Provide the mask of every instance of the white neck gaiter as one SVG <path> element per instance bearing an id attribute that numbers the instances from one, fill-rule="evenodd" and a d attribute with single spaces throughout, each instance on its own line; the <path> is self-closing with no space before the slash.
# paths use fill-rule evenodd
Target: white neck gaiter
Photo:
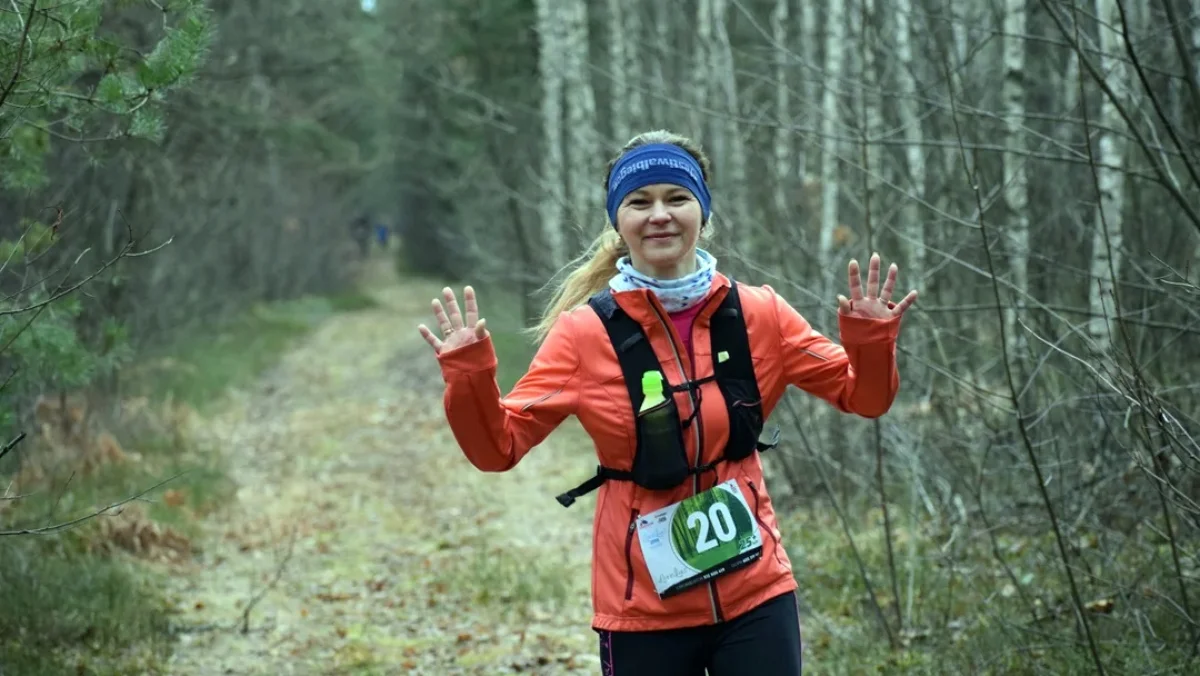
<path id="1" fill-rule="evenodd" d="M 628 256 L 620 258 L 616 264 L 618 272 L 609 282 L 609 287 L 616 292 L 640 289 L 648 289 L 652 291 L 666 310 L 671 313 L 682 311 L 694 306 L 706 297 L 711 287 L 715 272 L 716 260 L 712 255 L 702 249 L 697 249 L 697 270 L 683 278 L 663 280 L 644 275 L 633 268 Z"/>

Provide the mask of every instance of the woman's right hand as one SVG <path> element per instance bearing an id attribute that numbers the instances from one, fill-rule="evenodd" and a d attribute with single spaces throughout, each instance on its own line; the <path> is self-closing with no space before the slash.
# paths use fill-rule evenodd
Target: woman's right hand
<path id="1" fill-rule="evenodd" d="M 465 286 L 464 291 L 466 310 L 465 322 L 459 309 L 455 295 L 450 287 L 443 288 L 443 296 L 449 311 L 444 308 L 441 301 L 435 298 L 432 302 L 433 310 L 441 335 L 441 339 L 423 324 L 418 326 L 421 335 L 434 350 L 436 355 L 480 341 L 487 337 L 486 320 L 480 318 L 475 293 L 471 286 Z"/>

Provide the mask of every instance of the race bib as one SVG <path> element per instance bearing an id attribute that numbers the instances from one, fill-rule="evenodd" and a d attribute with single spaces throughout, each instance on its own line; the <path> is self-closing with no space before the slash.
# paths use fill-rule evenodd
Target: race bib
<path id="1" fill-rule="evenodd" d="M 639 517 L 638 534 L 644 559 L 659 596 L 665 598 L 742 567 L 762 556 L 762 538 L 754 516 L 736 481 L 732 479 L 694 496 Z"/>

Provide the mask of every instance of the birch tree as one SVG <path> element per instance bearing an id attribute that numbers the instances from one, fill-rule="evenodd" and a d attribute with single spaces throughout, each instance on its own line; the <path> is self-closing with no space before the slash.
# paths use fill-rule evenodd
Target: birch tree
<path id="1" fill-rule="evenodd" d="M 810 116 L 817 100 L 818 86 L 818 79 L 814 74 L 817 69 L 817 47 L 818 43 L 816 30 L 817 22 L 817 3 L 804 1 L 800 3 L 801 10 L 799 20 L 798 33 L 804 70 L 802 91 L 805 95 L 801 110 Z M 802 182 L 808 179 L 808 152 L 803 152 L 797 156 L 797 178 Z"/>
<path id="2" fill-rule="evenodd" d="M 880 179 L 880 166 L 879 149 L 873 145 L 872 138 L 882 127 L 881 103 L 878 96 L 879 88 L 879 79 L 876 64 L 875 46 L 878 41 L 878 32 L 874 26 L 874 0 L 862 0 L 853 16 L 860 49 L 860 73 L 857 99 L 859 116 L 861 153 L 865 175 L 862 183 L 866 188 L 862 197 L 868 214 L 874 217 L 871 207 L 873 192 L 872 183 Z"/>
<path id="3" fill-rule="evenodd" d="M 914 38 L 910 22 L 912 11 L 912 0 L 895 0 L 893 5 L 895 26 L 894 33 L 898 66 L 896 70 L 900 95 L 895 101 L 906 144 L 907 184 L 910 198 L 905 200 L 901 212 L 901 225 L 908 245 L 907 268 L 906 275 L 911 280 L 921 280 L 927 268 L 926 258 L 925 230 L 922 219 L 921 204 L 925 198 L 926 167 L 923 149 L 923 134 L 918 109 L 918 90 L 915 76 L 916 66 L 912 45 Z"/>
<path id="4" fill-rule="evenodd" d="M 631 71 L 629 64 L 630 60 L 626 40 L 627 30 L 635 26 L 625 26 L 628 19 L 622 0 L 607 0 L 608 40 L 611 86 L 609 99 L 612 131 L 615 138 L 622 142 L 630 138 L 630 109 L 629 102 L 630 90 L 627 78 Z"/>
<path id="5" fill-rule="evenodd" d="M 837 123 L 839 116 L 838 94 L 841 80 L 844 55 L 845 29 L 844 25 L 845 9 L 844 0 L 830 0 L 826 7 L 826 39 L 821 118 L 821 136 L 823 148 L 821 159 L 821 213 L 818 248 L 818 265 L 823 267 L 832 264 L 834 232 L 838 224 L 838 200 L 839 196 L 838 165 L 841 146 L 837 139 L 840 133 Z"/>
<path id="6" fill-rule="evenodd" d="M 961 95 L 965 90 L 963 74 L 967 67 L 969 34 L 967 26 L 981 24 L 984 20 L 982 14 L 976 6 L 968 4 L 956 8 L 948 7 L 951 34 L 949 76 L 946 85 L 952 96 Z M 946 145 L 942 153 L 942 173 L 944 177 L 962 177 L 964 163 L 974 173 L 973 159 L 970 153 L 963 154 L 954 145 Z M 940 210 L 947 210 L 957 194 L 950 190 L 942 190 L 937 202 Z M 952 107 L 948 101 L 945 107 Z"/>
<path id="7" fill-rule="evenodd" d="M 1028 287 L 1029 228 L 1025 136 L 1025 41 L 1027 18 L 1026 0 L 1005 0 L 1002 41 L 1004 77 L 1001 92 L 1005 120 L 1006 150 L 1003 161 L 1003 192 L 1007 215 L 1007 225 L 1004 232 L 1011 271 L 1010 282 L 1014 286 L 1013 301 L 1005 310 L 1006 337 L 1010 350 L 1022 344 L 1017 320 L 1025 305 L 1023 293 Z"/>
<path id="8" fill-rule="evenodd" d="M 905 143 L 906 180 L 896 182 L 906 187 L 907 195 L 903 198 L 898 226 L 905 244 L 906 258 L 902 268 L 908 283 L 918 288 L 925 288 L 928 267 L 924 204 L 926 197 L 926 181 L 927 173 L 922 124 L 918 104 L 920 94 L 915 74 L 918 67 L 914 57 L 913 43 L 918 39 L 913 30 L 911 20 L 913 9 L 912 0 L 894 0 L 893 9 L 895 52 L 898 63 L 895 69 L 899 95 L 894 99 Z M 910 347 L 914 363 L 920 364 L 925 361 L 924 341 L 917 340 Z M 924 385 L 925 381 L 919 380 L 918 385 Z"/>
<path id="9" fill-rule="evenodd" d="M 1122 119 L 1113 100 L 1107 96 L 1101 96 L 1098 165 L 1095 169 L 1099 195 L 1092 245 L 1089 333 L 1097 349 L 1106 353 L 1110 348 L 1110 322 L 1115 317 L 1114 280 L 1120 280 L 1123 210 L 1125 142 Z M 1095 5 L 1098 27 L 1099 56 L 1102 70 L 1113 91 L 1119 94 L 1128 90 L 1125 60 L 1125 40 L 1115 0 L 1096 0 Z"/>
<path id="10" fill-rule="evenodd" d="M 564 83 L 567 102 L 568 176 L 568 195 L 572 225 L 578 232 L 589 231 L 588 220 L 601 213 L 603 202 L 601 186 L 597 179 L 599 150 L 595 101 L 588 69 L 589 58 L 588 18 L 586 0 L 571 0 L 558 4 L 564 14 L 565 38 L 563 62 L 565 66 Z"/>
<path id="11" fill-rule="evenodd" d="M 775 113 L 776 123 L 773 142 L 773 157 L 774 183 L 773 196 L 775 216 L 778 220 L 787 218 L 790 212 L 788 188 L 792 183 L 792 157 L 791 136 L 788 128 L 791 123 L 790 98 L 790 88 L 788 80 L 788 63 L 789 57 L 787 31 L 789 12 L 789 0 L 776 0 L 771 17 L 772 37 L 774 44 Z"/>
<path id="12" fill-rule="evenodd" d="M 709 52 L 712 36 L 712 19 L 711 0 L 698 0 L 695 29 L 695 46 L 692 57 L 693 62 L 690 122 L 691 126 L 690 135 L 700 144 L 707 144 L 710 140 L 705 132 L 706 112 L 710 90 L 711 70 Z"/>
<path id="13" fill-rule="evenodd" d="M 1192 50 L 1195 56 L 1193 60 L 1194 79 L 1200 83 L 1200 16 L 1193 19 L 1192 44 Z M 1200 284 L 1200 238 L 1198 238 L 1192 259 L 1193 263 L 1193 269 L 1197 271 L 1195 277 L 1197 284 Z"/>
<path id="14" fill-rule="evenodd" d="M 667 3 L 654 3 L 653 9 L 656 56 L 653 68 L 656 89 L 661 94 L 656 98 L 653 109 L 658 120 L 665 117 L 668 105 L 661 93 L 668 91 L 668 79 L 674 76 L 675 69 L 667 64 L 671 53 L 670 49 L 671 27 L 671 16 Z M 693 125 L 691 134 L 699 134 L 698 129 Z"/>
<path id="15" fill-rule="evenodd" d="M 1200 19 L 1193 18 L 1192 44 L 1194 55 L 1194 61 L 1192 65 L 1196 80 L 1200 82 Z"/>
<path id="16" fill-rule="evenodd" d="M 740 106 L 733 53 L 727 29 L 727 0 L 711 0 L 713 26 L 716 32 L 712 53 L 713 69 L 711 75 L 719 79 L 725 105 L 723 123 L 714 122 L 714 138 L 723 136 L 723 143 L 718 145 L 725 150 L 722 157 L 723 167 L 728 173 L 728 189 L 735 227 L 744 232 L 754 226 L 748 196 L 746 152 L 738 124 Z M 747 241 L 740 237 L 731 237 L 727 240 L 735 250 L 738 243 Z M 757 239 L 751 236 L 750 241 Z"/>
<path id="17" fill-rule="evenodd" d="M 567 260 L 564 232 L 564 206 L 566 201 L 564 179 L 565 165 L 562 137 L 563 114 L 562 109 L 563 86 L 562 59 L 561 12 L 563 5 L 555 0 L 537 0 L 537 15 L 539 35 L 539 72 L 543 93 L 541 103 L 542 131 L 542 178 L 544 195 L 539 202 L 539 214 L 546 257 L 553 268 L 557 269 Z"/>

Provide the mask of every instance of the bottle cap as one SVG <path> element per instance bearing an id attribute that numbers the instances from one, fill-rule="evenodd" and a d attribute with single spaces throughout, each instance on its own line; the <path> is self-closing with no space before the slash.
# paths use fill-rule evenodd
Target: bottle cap
<path id="1" fill-rule="evenodd" d="M 662 377 L 662 372 L 655 370 L 651 370 L 643 373 L 642 378 L 642 390 L 644 395 L 662 395 L 663 388 Z"/>

